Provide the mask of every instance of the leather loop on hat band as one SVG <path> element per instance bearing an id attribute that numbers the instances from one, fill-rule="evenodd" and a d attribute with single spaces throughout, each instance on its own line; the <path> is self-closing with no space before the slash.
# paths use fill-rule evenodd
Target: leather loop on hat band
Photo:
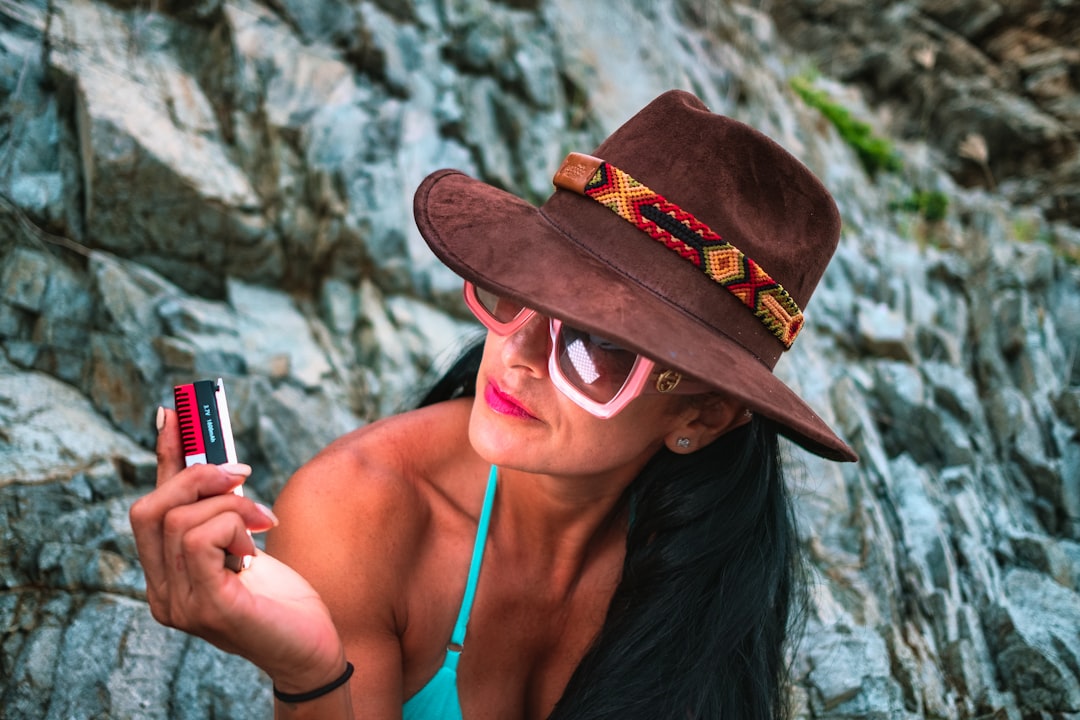
<path id="1" fill-rule="evenodd" d="M 745 305 L 783 345 L 785 349 L 789 348 L 803 326 L 804 316 L 795 300 L 753 260 L 724 240 L 705 223 L 609 163 L 586 154 L 570 153 L 554 177 L 554 186 L 592 198 L 696 266 Z"/>

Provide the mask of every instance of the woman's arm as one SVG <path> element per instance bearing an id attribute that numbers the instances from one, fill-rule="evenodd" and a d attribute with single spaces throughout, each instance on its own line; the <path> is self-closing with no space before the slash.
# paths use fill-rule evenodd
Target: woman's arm
<path id="1" fill-rule="evenodd" d="M 264 670 L 282 690 L 311 690 L 338 676 L 344 665 L 344 647 L 329 612 L 316 591 L 304 578 L 267 554 L 258 553 L 248 532 L 266 531 L 277 521 L 268 510 L 230 492 L 250 474 L 248 466 L 197 465 L 184 469 L 176 414 L 165 409 L 159 416 L 157 489 L 133 503 L 130 515 L 140 560 L 147 577 L 147 597 L 153 616 L 163 624 L 203 638 L 222 649 L 246 658 Z M 255 555 L 251 568 L 237 574 L 225 566 L 225 552 L 238 556 Z M 328 708 L 321 718 L 353 718 L 345 701 L 339 700 L 339 710 L 332 715 Z"/>
<path id="2" fill-rule="evenodd" d="M 281 523 L 268 535 L 267 550 L 302 574 L 322 597 L 342 638 L 345 654 L 356 670 L 347 686 L 349 693 L 334 691 L 341 699 L 350 694 L 357 718 L 401 718 L 403 690 L 400 634 L 405 617 L 406 582 L 419 550 L 421 526 L 425 513 L 413 485 L 401 477 L 401 469 L 379 459 L 393 443 L 387 437 L 373 443 L 367 428 L 339 440 L 293 475 L 274 507 Z M 279 720 L 329 716 L 303 704 L 292 707 L 279 701 L 275 704 Z M 310 690 L 314 685 L 296 690 Z"/>

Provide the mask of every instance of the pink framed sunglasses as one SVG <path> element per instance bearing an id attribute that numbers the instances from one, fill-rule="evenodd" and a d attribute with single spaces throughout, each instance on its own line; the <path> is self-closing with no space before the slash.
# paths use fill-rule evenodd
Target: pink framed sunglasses
<path id="1" fill-rule="evenodd" d="M 549 317 L 551 343 L 548 358 L 548 372 L 553 385 L 574 403 L 598 418 L 607 419 L 622 411 L 633 399 L 644 393 L 692 394 L 707 392 L 711 389 L 702 383 L 684 378 L 677 371 L 664 370 L 649 382 L 656 369 L 653 361 L 592 333 L 565 324 L 557 318 Z M 517 302 L 478 287 L 467 280 L 464 285 L 464 298 L 469 308 L 484 326 L 500 336 L 509 335 L 523 327 L 537 312 Z"/>

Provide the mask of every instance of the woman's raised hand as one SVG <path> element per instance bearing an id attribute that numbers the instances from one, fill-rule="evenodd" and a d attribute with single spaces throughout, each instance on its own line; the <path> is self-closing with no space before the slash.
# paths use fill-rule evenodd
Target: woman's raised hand
<path id="1" fill-rule="evenodd" d="M 302 692 L 321 686 L 339 676 L 345 664 L 343 645 L 325 604 L 304 578 L 272 557 L 257 550 L 249 532 L 263 532 L 277 524 L 270 510 L 232 492 L 251 473 L 250 467 L 240 464 L 183 466 L 179 429 L 173 410 L 159 411 L 157 489 L 133 503 L 130 514 L 139 557 L 147 579 L 147 598 L 156 621 L 203 638 L 222 649 L 243 656 L 267 672 L 283 692 Z M 236 556 L 255 556 L 249 568 L 237 573 L 225 566 L 226 553 Z"/>

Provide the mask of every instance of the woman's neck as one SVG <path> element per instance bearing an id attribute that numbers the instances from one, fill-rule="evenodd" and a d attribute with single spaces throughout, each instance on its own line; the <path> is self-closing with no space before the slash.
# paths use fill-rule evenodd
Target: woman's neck
<path id="1" fill-rule="evenodd" d="M 546 577 L 551 592 L 570 592 L 593 562 L 614 552 L 621 556 L 625 546 L 628 512 L 625 492 L 635 474 L 624 477 L 557 477 L 500 469 L 498 491 L 491 531 L 502 560 L 519 563 L 523 571 L 537 572 Z"/>

